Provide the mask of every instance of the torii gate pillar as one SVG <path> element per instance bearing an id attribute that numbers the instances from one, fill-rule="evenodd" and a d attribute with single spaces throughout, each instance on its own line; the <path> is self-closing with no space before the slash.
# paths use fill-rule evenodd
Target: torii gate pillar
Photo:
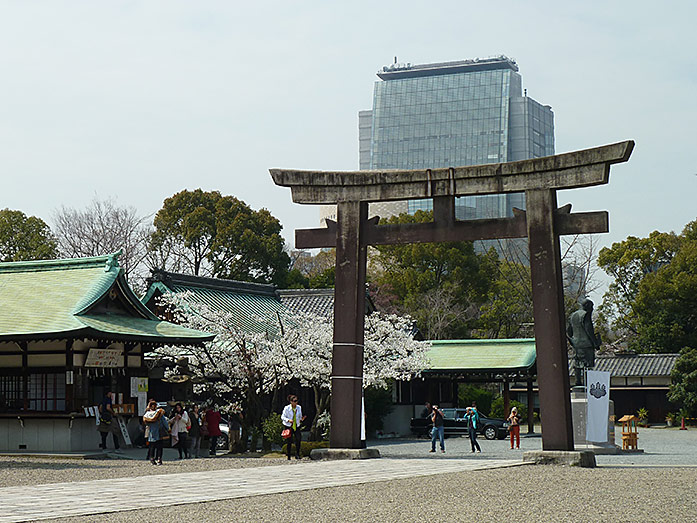
<path id="1" fill-rule="evenodd" d="M 365 296 L 367 247 L 361 236 L 363 227 L 367 220 L 368 204 L 364 202 L 342 202 L 337 205 L 336 256 L 333 353 L 331 383 L 331 399 L 332 427 L 330 444 L 332 448 L 361 448 L 361 423 L 362 409 Z"/>
<path id="2" fill-rule="evenodd" d="M 571 405 L 568 400 L 570 387 L 566 338 L 559 236 L 555 229 L 554 215 L 557 208 L 556 190 L 531 190 L 526 192 L 527 223 L 530 257 L 531 280 L 533 293 L 534 330 L 537 347 L 544 347 L 548 350 L 537 350 L 537 371 L 538 391 L 545 391 L 539 394 L 540 412 L 544 414 L 544 427 L 543 450 L 574 450 Z"/>

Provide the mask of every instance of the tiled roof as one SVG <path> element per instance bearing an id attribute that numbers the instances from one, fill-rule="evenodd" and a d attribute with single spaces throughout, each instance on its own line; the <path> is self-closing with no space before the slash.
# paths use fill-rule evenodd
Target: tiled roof
<path id="1" fill-rule="evenodd" d="M 208 334 L 161 321 L 142 305 L 128 285 L 118 264 L 118 254 L 88 258 L 0 263 L 0 340 L 25 339 L 48 339 L 58 337 L 85 337 L 105 335 L 126 336 L 130 339 L 150 343 L 197 342 L 213 338 Z M 113 307 L 102 307 L 106 295 L 112 297 Z"/>
<path id="2" fill-rule="evenodd" d="M 281 290 L 277 291 L 281 302 L 285 308 L 292 312 L 296 312 L 314 314 L 320 316 L 329 317 L 333 314 L 334 300 L 334 289 L 293 289 L 291 290 Z"/>
<path id="3" fill-rule="evenodd" d="M 190 292 L 194 300 L 215 309 L 227 312 L 233 315 L 233 319 L 237 328 L 251 332 L 276 332 L 278 325 L 277 313 L 283 309 L 274 286 L 261 284 L 203 277 L 160 271 L 155 271 L 150 280 L 148 290 L 142 300 L 147 306 L 154 308 L 158 296 L 165 292 Z"/>
<path id="4" fill-rule="evenodd" d="M 278 328 L 278 314 L 284 311 L 304 313 L 327 317 L 332 316 L 334 304 L 334 289 L 301 289 L 279 290 L 275 286 L 262 284 L 195 276 L 156 270 L 148 281 L 148 289 L 142 300 L 144 304 L 154 310 L 159 296 L 166 292 L 190 292 L 195 300 L 216 309 L 226 311 L 234 315 L 237 327 L 250 332 L 276 332 Z M 376 310 L 368 295 L 366 301 L 366 313 Z"/>
<path id="5" fill-rule="evenodd" d="M 670 376 L 679 354 L 621 354 L 610 356 L 596 356 L 596 361 L 595 370 L 610 372 L 613 377 L 639 377 L 662 376 Z"/>
<path id="6" fill-rule="evenodd" d="M 473 372 L 527 370 L 535 364 L 536 358 L 535 339 L 496 339 L 494 340 L 448 340 L 430 341 L 431 347 L 428 354 L 431 365 L 427 371 L 469 371 Z"/>

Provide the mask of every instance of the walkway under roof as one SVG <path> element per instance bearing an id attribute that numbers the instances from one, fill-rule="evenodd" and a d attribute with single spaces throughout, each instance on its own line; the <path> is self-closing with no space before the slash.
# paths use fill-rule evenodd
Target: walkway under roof
<path id="1" fill-rule="evenodd" d="M 536 352 L 535 339 L 509 339 L 435 340 L 430 342 L 431 347 L 428 353 L 430 367 L 422 372 L 423 377 L 459 379 L 469 381 L 507 381 L 524 380 L 534 377 L 536 372 Z"/>

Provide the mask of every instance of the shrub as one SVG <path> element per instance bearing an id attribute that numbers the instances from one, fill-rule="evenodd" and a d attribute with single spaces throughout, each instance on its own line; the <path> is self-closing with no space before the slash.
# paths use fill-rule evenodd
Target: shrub
<path id="1" fill-rule="evenodd" d="M 329 441 L 316 441 L 312 442 L 306 441 L 301 441 L 301 457 L 308 457 L 311 451 L 317 448 L 329 448 Z M 287 443 L 282 446 L 282 453 L 285 454 L 287 453 Z"/>
<path id="2" fill-rule="evenodd" d="M 388 389 L 369 387 L 364 390 L 364 394 L 366 418 L 366 430 L 368 434 L 374 434 L 375 431 L 384 429 L 384 417 L 391 412 L 394 408 L 391 391 Z"/>
<path id="3" fill-rule="evenodd" d="M 637 416 L 639 419 L 639 423 L 642 425 L 647 425 L 648 423 L 648 410 L 644 407 L 641 408 L 637 410 Z"/>
<path id="4" fill-rule="evenodd" d="M 470 406 L 472 402 L 476 402 L 478 410 L 483 413 L 489 413 L 491 409 L 493 394 L 492 392 L 482 388 L 471 385 L 467 385 L 459 387 L 458 396 L 458 405 L 463 406 Z"/>
<path id="5" fill-rule="evenodd" d="M 284 428 L 282 423 L 280 414 L 273 412 L 262 422 L 262 429 L 266 440 L 278 445 L 283 445 L 284 441 L 280 434 Z"/>
<path id="6" fill-rule="evenodd" d="M 329 440 L 331 432 L 331 417 L 330 413 L 327 409 L 318 417 L 317 421 L 317 425 L 320 431 L 321 436 L 323 440 Z"/>
<path id="7" fill-rule="evenodd" d="M 499 396 L 493 401 L 491 406 L 490 417 L 507 419 L 511 411 L 504 413 L 504 400 L 502 396 Z M 523 422 L 527 419 L 527 406 L 520 402 L 511 399 L 509 408 L 516 407 L 518 411 L 518 414 Z"/>

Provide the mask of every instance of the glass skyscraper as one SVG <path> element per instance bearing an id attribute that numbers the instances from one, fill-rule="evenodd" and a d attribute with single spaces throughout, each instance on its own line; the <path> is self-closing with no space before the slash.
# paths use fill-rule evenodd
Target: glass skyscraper
<path id="1" fill-rule="evenodd" d="M 552 109 L 528 97 L 522 89 L 522 81 L 516 62 L 504 56 L 494 58 L 419 65 L 395 64 L 385 67 L 376 74 L 380 79 L 375 84 L 372 110 L 359 112 L 359 147 L 360 169 L 418 169 L 461 166 L 514 161 L 554 154 L 554 126 Z M 524 208 L 524 193 L 459 198 L 456 204 L 456 218 L 473 219 L 512 216 L 512 207 Z M 386 217 L 393 214 L 433 208 L 430 199 L 371 205 L 371 213 Z"/>

